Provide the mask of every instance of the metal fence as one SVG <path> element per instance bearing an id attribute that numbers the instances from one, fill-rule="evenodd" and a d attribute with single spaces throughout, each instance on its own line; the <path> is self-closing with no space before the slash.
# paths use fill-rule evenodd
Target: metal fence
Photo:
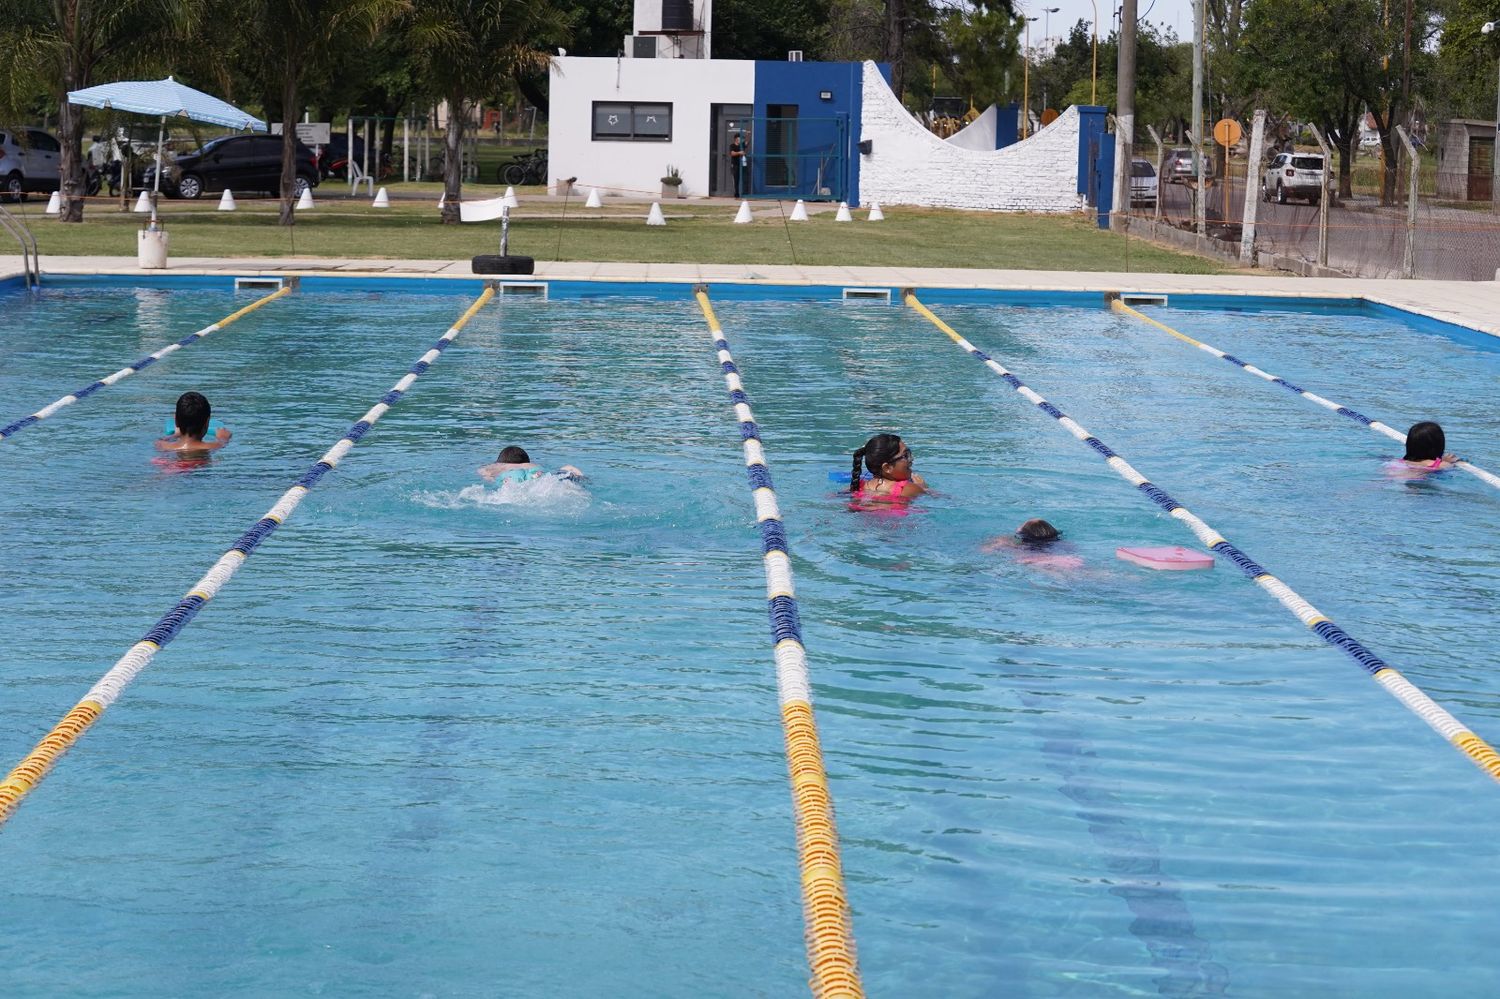
<path id="1" fill-rule="evenodd" d="M 1129 212 L 1134 218 L 1155 218 L 1165 225 L 1206 236 L 1245 261 L 1368 277 L 1414 277 L 1459 280 L 1495 280 L 1500 266 L 1500 213 L 1490 198 L 1494 133 L 1445 142 L 1441 129 L 1433 129 L 1424 143 L 1398 128 L 1394 192 L 1382 191 L 1385 156 L 1379 145 L 1357 145 L 1346 179 L 1340 177 L 1339 153 L 1310 125 L 1293 138 L 1278 141 L 1263 134 L 1257 159 L 1253 123 L 1246 122 L 1243 141 L 1230 151 L 1223 175 L 1209 177 L 1200 202 L 1194 177 L 1176 178 L 1170 166 L 1174 147 L 1151 138 L 1135 147 L 1135 158 L 1151 161 L 1159 179 L 1156 201 L 1134 200 Z M 1324 191 L 1278 190 L 1267 168 L 1281 151 L 1314 156 L 1326 150 Z"/>

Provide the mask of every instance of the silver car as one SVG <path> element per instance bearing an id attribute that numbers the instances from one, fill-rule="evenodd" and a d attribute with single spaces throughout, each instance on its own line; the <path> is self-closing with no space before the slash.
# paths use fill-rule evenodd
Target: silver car
<path id="1" fill-rule="evenodd" d="M 1155 205 L 1158 198 L 1159 183 L 1154 165 L 1148 159 L 1132 159 L 1130 175 L 1130 197 L 1132 205 Z"/>
<path id="2" fill-rule="evenodd" d="M 21 200 L 27 192 L 50 192 L 58 189 L 60 180 L 60 145 L 57 139 L 45 131 L 35 128 L 0 129 L 0 189 L 9 200 Z"/>
<path id="3" fill-rule="evenodd" d="M 1320 154 L 1285 152 L 1275 155 L 1265 170 L 1262 179 L 1262 193 L 1265 200 L 1285 204 L 1291 198 L 1306 199 L 1309 204 L 1317 204 L 1321 198 L 1324 184 L 1324 157 Z"/>

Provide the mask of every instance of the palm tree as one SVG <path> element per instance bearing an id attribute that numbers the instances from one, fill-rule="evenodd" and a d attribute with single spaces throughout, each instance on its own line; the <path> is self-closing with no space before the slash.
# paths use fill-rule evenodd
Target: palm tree
<path id="1" fill-rule="evenodd" d="M 201 0 L 12 0 L 0 27 L 0 120 L 15 120 L 30 114 L 46 97 L 57 102 L 59 123 L 62 222 L 83 221 L 83 110 L 67 103 L 67 92 L 92 86 L 102 74 L 123 75 L 158 67 L 174 39 L 191 30 L 201 14 Z"/>
<path id="2" fill-rule="evenodd" d="M 550 56 L 527 43 L 529 39 L 555 36 L 567 29 L 556 6 L 543 0 L 425 0 L 413 8 L 407 28 L 412 47 L 426 65 L 426 82 L 432 90 L 447 99 L 448 121 L 445 139 L 443 222 L 458 223 L 461 191 L 460 149 L 472 101 L 496 94 L 510 77 L 544 71 L 550 64 Z"/>

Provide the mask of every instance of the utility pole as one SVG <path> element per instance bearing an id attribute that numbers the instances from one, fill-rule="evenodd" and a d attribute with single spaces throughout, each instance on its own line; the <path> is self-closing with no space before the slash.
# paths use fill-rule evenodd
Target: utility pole
<path id="1" fill-rule="evenodd" d="M 1203 110 L 1204 40 L 1205 0 L 1195 0 L 1194 7 L 1193 73 L 1192 90 L 1192 158 L 1196 188 L 1195 207 L 1196 231 L 1201 236 L 1206 234 L 1206 190 L 1202 149 L 1204 119 Z"/>
<path id="2" fill-rule="evenodd" d="M 1127 219 L 1129 210 L 1131 161 L 1133 153 L 1136 53 L 1137 0 L 1123 0 L 1117 60 L 1117 77 L 1118 81 L 1114 177 L 1113 218 Z"/>

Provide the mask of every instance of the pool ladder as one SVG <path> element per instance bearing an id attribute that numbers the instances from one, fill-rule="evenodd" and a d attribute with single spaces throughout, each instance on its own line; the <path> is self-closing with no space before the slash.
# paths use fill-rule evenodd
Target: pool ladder
<path id="1" fill-rule="evenodd" d="M 17 238 L 21 246 L 27 291 L 40 288 L 40 269 L 39 254 L 34 236 L 28 226 L 0 205 L 0 226 Z"/>

